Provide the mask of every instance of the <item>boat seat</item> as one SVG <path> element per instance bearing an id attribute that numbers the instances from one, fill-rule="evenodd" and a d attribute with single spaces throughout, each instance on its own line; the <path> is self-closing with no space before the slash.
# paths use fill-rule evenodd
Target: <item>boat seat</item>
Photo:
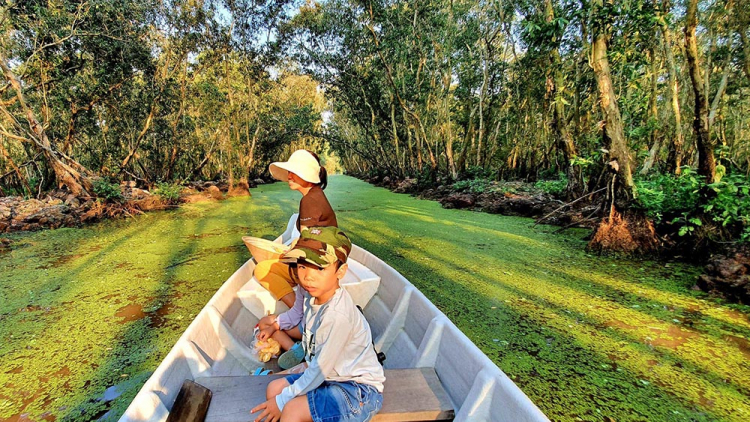
<path id="1" fill-rule="evenodd" d="M 454 420 L 454 408 L 434 369 L 430 368 L 413 368 L 409 369 L 384 370 L 386 378 L 383 405 L 380 411 L 372 420 L 377 422 L 396 421 L 413 421 Z M 196 378 L 195 382 L 211 390 L 212 397 L 205 422 L 252 422 L 257 415 L 250 414 L 250 409 L 265 401 L 266 386 L 273 380 L 285 375 L 222 377 Z"/>
<path id="2" fill-rule="evenodd" d="M 287 225 L 286 230 L 279 236 L 275 240 L 275 242 L 284 244 L 285 245 L 290 245 L 292 241 L 300 236 L 300 232 L 297 230 L 296 223 L 299 213 L 294 213 L 290 218 Z"/>
<path id="3" fill-rule="evenodd" d="M 355 303 L 363 308 L 365 307 L 376 293 L 380 283 L 380 277 L 362 264 L 352 259 L 348 260 L 349 268 L 346 274 L 342 279 L 340 283 L 352 297 Z M 275 300 L 269 291 L 262 287 L 253 276 L 237 293 L 245 308 L 258 318 L 262 317 L 269 314 L 277 314 L 286 311 L 288 308 L 283 302 Z"/>

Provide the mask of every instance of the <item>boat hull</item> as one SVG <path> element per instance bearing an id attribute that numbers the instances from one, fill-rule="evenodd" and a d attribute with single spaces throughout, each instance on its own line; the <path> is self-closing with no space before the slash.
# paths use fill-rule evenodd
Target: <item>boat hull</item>
<path id="1" fill-rule="evenodd" d="M 433 304 L 396 270 L 369 252 L 355 245 L 350 255 L 352 259 L 380 277 L 376 291 L 370 286 L 363 290 L 374 290 L 374 294 L 364 307 L 364 313 L 372 329 L 376 349 L 386 353 L 385 368 L 390 369 L 433 367 L 453 403 L 457 421 L 548 421 L 546 417 L 516 385 Z M 255 263 L 250 259 L 229 278 L 192 322 L 160 365 L 145 384 L 121 418 L 120 422 L 164 421 L 184 380 L 215 376 L 246 376 L 263 363 L 256 361 L 249 348 L 253 328 L 265 311 L 257 308 L 251 312 L 243 303 L 241 291 L 248 283 L 257 283 L 251 278 Z"/>

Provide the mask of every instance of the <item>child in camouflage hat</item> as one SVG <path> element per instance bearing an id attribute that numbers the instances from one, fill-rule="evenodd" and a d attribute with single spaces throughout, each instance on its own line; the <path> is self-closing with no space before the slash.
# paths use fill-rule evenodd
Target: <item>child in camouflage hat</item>
<path id="1" fill-rule="evenodd" d="M 252 413 L 262 412 L 256 420 L 277 420 L 283 415 L 290 420 L 335 421 L 369 421 L 382 407 L 382 394 L 385 377 L 372 345 L 372 335 L 368 324 L 348 293 L 338 284 L 348 268 L 346 262 L 352 246 L 346 234 L 336 227 L 313 227 L 302 231 L 301 236 L 290 251 L 282 255 L 282 261 L 296 266 L 300 286 L 307 292 L 304 298 L 304 325 L 303 342 L 308 368 L 301 374 L 296 374 L 272 381 L 267 388 L 267 395 L 270 399 L 252 409 Z"/>

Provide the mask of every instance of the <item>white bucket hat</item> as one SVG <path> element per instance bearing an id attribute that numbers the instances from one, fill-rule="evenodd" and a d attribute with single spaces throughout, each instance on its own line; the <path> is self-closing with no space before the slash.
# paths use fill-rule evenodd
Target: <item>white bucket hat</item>
<path id="1" fill-rule="evenodd" d="M 305 181 L 316 184 L 321 182 L 319 177 L 320 169 L 320 165 L 315 157 L 309 152 L 305 150 L 296 150 L 286 162 L 275 162 L 269 165 L 269 170 L 274 178 L 281 181 L 287 181 L 289 171 L 295 174 Z"/>

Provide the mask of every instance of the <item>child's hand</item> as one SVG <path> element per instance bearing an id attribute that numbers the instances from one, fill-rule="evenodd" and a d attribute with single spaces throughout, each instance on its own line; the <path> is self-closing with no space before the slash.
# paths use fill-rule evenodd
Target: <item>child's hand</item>
<path id="1" fill-rule="evenodd" d="M 265 422 L 275 422 L 279 421 L 281 414 L 274 397 L 263 403 L 262 403 L 251 410 L 251 414 L 258 412 L 262 410 L 262 412 L 253 422 L 262 422 L 265 418 Z"/>
<path id="2" fill-rule="evenodd" d="M 273 327 L 276 321 L 276 316 L 272 315 L 268 315 L 260 319 L 259 324 L 259 329 L 262 330 L 269 327 Z"/>
<path id="3" fill-rule="evenodd" d="M 275 332 L 276 330 L 271 326 L 272 327 L 267 327 L 263 329 L 260 329 L 257 335 L 257 339 L 262 341 L 266 340 L 272 336 Z"/>

